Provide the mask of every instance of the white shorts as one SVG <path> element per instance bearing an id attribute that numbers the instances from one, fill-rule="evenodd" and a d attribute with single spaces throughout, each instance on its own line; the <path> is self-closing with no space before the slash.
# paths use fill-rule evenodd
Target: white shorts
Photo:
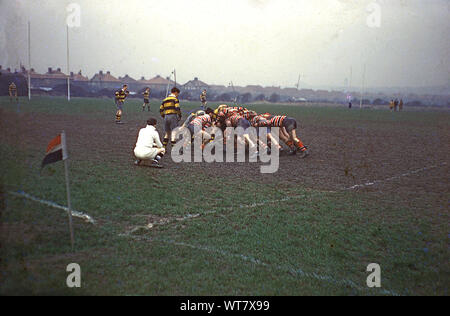
<path id="1" fill-rule="evenodd" d="M 134 150 L 134 155 L 135 153 L 136 158 L 143 160 L 151 160 L 155 158 L 157 154 L 158 150 L 157 148 L 140 147 L 136 147 Z"/>

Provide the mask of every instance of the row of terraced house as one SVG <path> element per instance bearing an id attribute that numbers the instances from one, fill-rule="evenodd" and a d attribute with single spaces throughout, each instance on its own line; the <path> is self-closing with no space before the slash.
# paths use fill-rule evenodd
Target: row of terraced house
<path id="1" fill-rule="evenodd" d="M 69 76 L 62 72 L 61 68 L 53 69 L 49 67 L 47 72 L 43 74 L 38 73 L 31 67 L 30 76 L 31 88 L 34 89 L 50 90 L 62 85 L 67 85 L 67 78 L 69 77 L 71 85 L 82 88 L 87 91 L 92 92 L 96 92 L 105 89 L 111 90 L 120 88 L 124 84 L 128 84 L 130 91 L 139 92 L 148 87 L 153 90 L 164 91 L 169 87 L 175 85 L 175 82 L 169 78 L 158 75 L 150 79 L 143 77 L 137 80 L 127 75 L 117 78 L 108 71 L 105 72 L 101 70 L 90 79 L 80 71 L 77 73 L 71 72 Z M 185 83 L 179 86 L 185 90 L 197 90 L 208 89 L 209 86 L 196 78 Z M 4 69 L 0 65 L 0 74 L 7 75 L 23 76 L 25 79 L 28 78 L 28 70 L 23 67 L 18 71 L 12 72 L 10 68 Z"/>
<path id="2" fill-rule="evenodd" d="M 90 79 L 80 71 L 77 73 L 71 72 L 69 76 L 62 72 L 60 68 L 55 69 L 49 68 L 47 72 L 43 74 L 38 73 L 32 68 L 30 72 L 32 94 L 47 92 L 56 95 L 64 95 L 67 91 L 67 77 L 70 79 L 72 96 L 109 96 L 124 84 L 128 84 L 131 92 L 140 96 L 142 91 L 148 86 L 152 90 L 151 97 L 160 98 L 175 82 L 169 78 L 158 75 L 150 79 L 143 78 L 135 79 L 127 75 L 115 78 L 109 71 L 105 72 L 101 70 Z M 208 100 L 227 101 L 237 98 L 240 102 L 259 101 L 265 100 L 287 102 L 327 102 L 346 104 L 347 96 L 352 95 L 356 101 L 361 93 L 354 91 L 335 91 L 291 88 L 282 88 L 278 86 L 264 87 L 259 85 L 231 86 L 207 84 L 196 77 L 184 84 L 176 83 L 182 92 L 182 99 L 198 100 L 200 92 L 206 88 L 208 92 Z M 20 95 L 26 95 L 28 71 L 24 66 L 19 70 L 4 69 L 0 64 L 0 95 L 6 95 L 9 83 L 15 81 Z M 411 93 L 407 95 L 398 95 L 398 98 L 413 100 L 417 103 L 429 105 L 448 105 L 448 95 L 417 95 Z M 387 104 L 392 96 L 380 93 L 366 93 L 362 104 Z"/>

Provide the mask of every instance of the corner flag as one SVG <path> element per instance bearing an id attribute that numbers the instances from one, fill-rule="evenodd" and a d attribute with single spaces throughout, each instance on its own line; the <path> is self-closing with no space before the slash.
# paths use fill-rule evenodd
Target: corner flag
<path id="1" fill-rule="evenodd" d="M 65 173 L 66 185 L 66 189 L 68 205 L 69 225 L 71 238 L 72 252 L 74 249 L 74 238 L 72 222 L 71 202 L 70 197 L 69 179 L 68 168 L 68 156 L 66 142 L 65 131 L 61 131 L 63 132 L 51 140 L 47 147 L 46 154 L 42 162 L 41 168 L 48 164 L 58 162 L 56 161 L 64 160 Z"/>
<path id="2" fill-rule="evenodd" d="M 46 154 L 42 162 L 41 167 L 42 168 L 46 165 L 52 163 L 54 163 L 58 161 L 67 159 L 68 158 L 66 145 L 65 136 L 64 132 L 63 132 L 57 136 L 53 139 L 50 142 L 47 147 Z"/>

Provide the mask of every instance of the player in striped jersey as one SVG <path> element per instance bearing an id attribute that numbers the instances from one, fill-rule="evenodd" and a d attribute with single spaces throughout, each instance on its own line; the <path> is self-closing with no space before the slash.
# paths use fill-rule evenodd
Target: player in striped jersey
<path id="1" fill-rule="evenodd" d="M 227 119 L 236 114 L 239 114 L 240 112 L 238 108 L 232 107 L 224 106 L 226 107 L 223 107 L 218 111 L 216 120 L 221 123 L 224 124 Z"/>
<path id="2" fill-rule="evenodd" d="M 245 109 L 242 114 L 242 116 L 248 120 L 250 123 L 254 117 L 258 115 L 257 114 L 255 111 L 251 110 Z"/>
<path id="3" fill-rule="evenodd" d="M 213 123 L 210 113 L 206 114 L 206 113 L 203 115 L 201 115 L 194 118 L 191 121 L 188 125 L 188 129 L 190 130 L 193 135 L 194 132 L 194 128 L 198 128 L 199 129 L 204 130 L 209 127 L 211 127 Z"/>
<path id="4" fill-rule="evenodd" d="M 251 126 L 250 122 L 238 111 L 231 115 L 226 118 L 224 122 L 227 127 L 241 128 L 238 131 L 237 137 L 237 141 L 244 144 L 247 142 L 249 146 L 249 148 L 255 148 L 254 152 L 256 153 L 253 155 L 258 155 L 258 153 L 256 149 L 256 144 L 252 141 L 248 132 L 248 128 L 252 127 Z M 225 135 L 225 139 L 229 137 L 229 135 Z"/>
<path id="5" fill-rule="evenodd" d="M 251 123 L 253 127 L 257 128 L 257 132 L 259 133 L 259 128 L 267 127 L 267 145 L 258 138 L 259 143 L 261 147 L 266 149 L 269 153 L 273 146 L 274 146 L 280 151 L 284 150 L 283 149 L 283 148 L 273 136 L 271 132 L 271 122 L 262 115 L 256 115 L 252 117 Z"/>
<path id="6" fill-rule="evenodd" d="M 150 88 L 147 87 L 144 91 L 143 94 L 144 102 L 142 107 L 142 111 L 144 111 L 146 106 L 148 107 L 148 111 L 150 111 L 150 104 L 149 100 L 150 96 Z"/>
<path id="7" fill-rule="evenodd" d="M 199 111 L 194 111 L 190 113 L 190 114 L 183 124 L 182 123 L 182 127 L 187 127 L 192 120 L 197 117 L 205 114 L 207 113 L 203 110 L 197 110 Z"/>
<path id="8" fill-rule="evenodd" d="M 289 140 L 289 135 L 286 131 L 285 129 L 281 128 L 280 127 L 279 132 L 280 139 L 284 141 L 284 142 L 288 142 Z M 272 124 L 271 120 L 276 116 L 269 113 L 265 113 L 260 115 L 269 121 L 269 131 Z"/>
<path id="9" fill-rule="evenodd" d="M 16 100 L 17 103 L 18 101 L 17 88 L 14 82 L 11 82 L 11 83 L 8 88 L 8 90 L 10 98 L 10 102 L 12 102 L 14 96 Z"/>
<path id="10" fill-rule="evenodd" d="M 207 95 L 206 89 L 204 89 L 201 94 L 200 96 L 200 100 L 202 104 L 201 106 L 204 111 L 207 103 L 206 97 Z"/>
<path id="11" fill-rule="evenodd" d="M 270 121 L 270 127 L 280 127 L 280 137 L 291 149 L 290 154 L 294 155 L 298 152 L 300 152 L 303 159 L 308 155 L 307 147 L 303 143 L 298 137 L 296 131 L 297 125 L 297 121 L 293 118 L 285 116 L 278 116 L 280 115 L 274 116 L 267 113 L 263 115 Z"/>
<path id="12" fill-rule="evenodd" d="M 204 146 L 204 144 L 212 139 L 211 135 L 204 131 L 209 127 L 213 126 L 214 123 L 212 118 L 213 114 L 213 110 L 209 108 L 205 112 L 205 114 L 196 117 L 191 120 L 187 127 L 191 134 L 191 143 L 195 137 L 202 137 L 202 149 Z M 187 147 L 189 143 L 189 139 L 187 139 L 183 147 Z"/>
<path id="13" fill-rule="evenodd" d="M 160 113 L 164 121 L 164 127 L 165 135 L 163 141 L 164 147 L 167 147 L 170 138 L 172 147 L 176 143 L 175 138 L 176 134 L 171 132 L 178 126 L 178 123 L 181 119 L 181 110 L 179 105 L 179 101 L 178 97 L 181 91 L 176 87 L 171 89 L 171 94 L 166 98 L 162 102 L 160 109 Z"/>
<path id="14" fill-rule="evenodd" d="M 117 108 L 116 115 L 116 123 L 118 124 L 122 124 L 121 117 L 122 117 L 123 109 L 123 105 L 126 98 L 129 94 L 128 87 L 125 83 L 123 86 L 123 87 L 115 92 L 115 103 Z"/>

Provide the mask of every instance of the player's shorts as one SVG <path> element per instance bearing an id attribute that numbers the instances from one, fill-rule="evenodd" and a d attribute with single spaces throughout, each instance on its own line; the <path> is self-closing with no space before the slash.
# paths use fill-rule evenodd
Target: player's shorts
<path id="1" fill-rule="evenodd" d="M 139 147 L 135 147 L 134 152 L 136 158 L 143 160 L 150 160 L 155 158 L 157 154 L 158 149 L 157 148 Z"/>
<path id="2" fill-rule="evenodd" d="M 166 114 L 164 118 L 164 131 L 167 133 L 171 132 L 178 127 L 178 121 L 179 123 L 178 115 L 176 114 Z"/>
<path id="3" fill-rule="evenodd" d="M 149 99 L 144 99 L 144 103 L 147 104 L 149 104 Z"/>
<path id="4" fill-rule="evenodd" d="M 297 128 L 297 124 L 296 120 L 290 117 L 286 117 L 283 121 L 282 126 L 287 129 L 285 130 L 289 133 L 293 130 Z"/>
<path id="5" fill-rule="evenodd" d="M 195 135 L 195 132 L 199 133 L 199 132 L 204 130 L 199 126 L 193 124 L 189 124 L 187 127 L 187 128 L 189 131 L 192 137 L 193 136 Z"/>
<path id="6" fill-rule="evenodd" d="M 270 134 L 271 132 L 271 127 L 255 127 L 256 129 L 257 135 L 259 138 L 260 134 L 260 133 L 263 129 L 264 128 L 266 128 L 266 134 Z M 261 131 L 260 130 L 261 128 Z"/>
<path id="7" fill-rule="evenodd" d="M 192 137 L 194 134 L 194 127 L 195 129 L 194 125 L 190 124 L 188 126 L 187 124 L 187 129 L 188 129 Z"/>
<path id="8" fill-rule="evenodd" d="M 197 133 L 203 129 L 199 127 L 201 126 L 197 126 L 193 124 L 189 124 L 187 127 L 192 137 L 193 135 L 194 137 L 195 132 L 197 132 Z"/>
<path id="9" fill-rule="evenodd" d="M 117 100 L 115 102 L 117 109 L 117 110 L 121 110 L 122 112 L 123 108 L 123 101 Z"/>

